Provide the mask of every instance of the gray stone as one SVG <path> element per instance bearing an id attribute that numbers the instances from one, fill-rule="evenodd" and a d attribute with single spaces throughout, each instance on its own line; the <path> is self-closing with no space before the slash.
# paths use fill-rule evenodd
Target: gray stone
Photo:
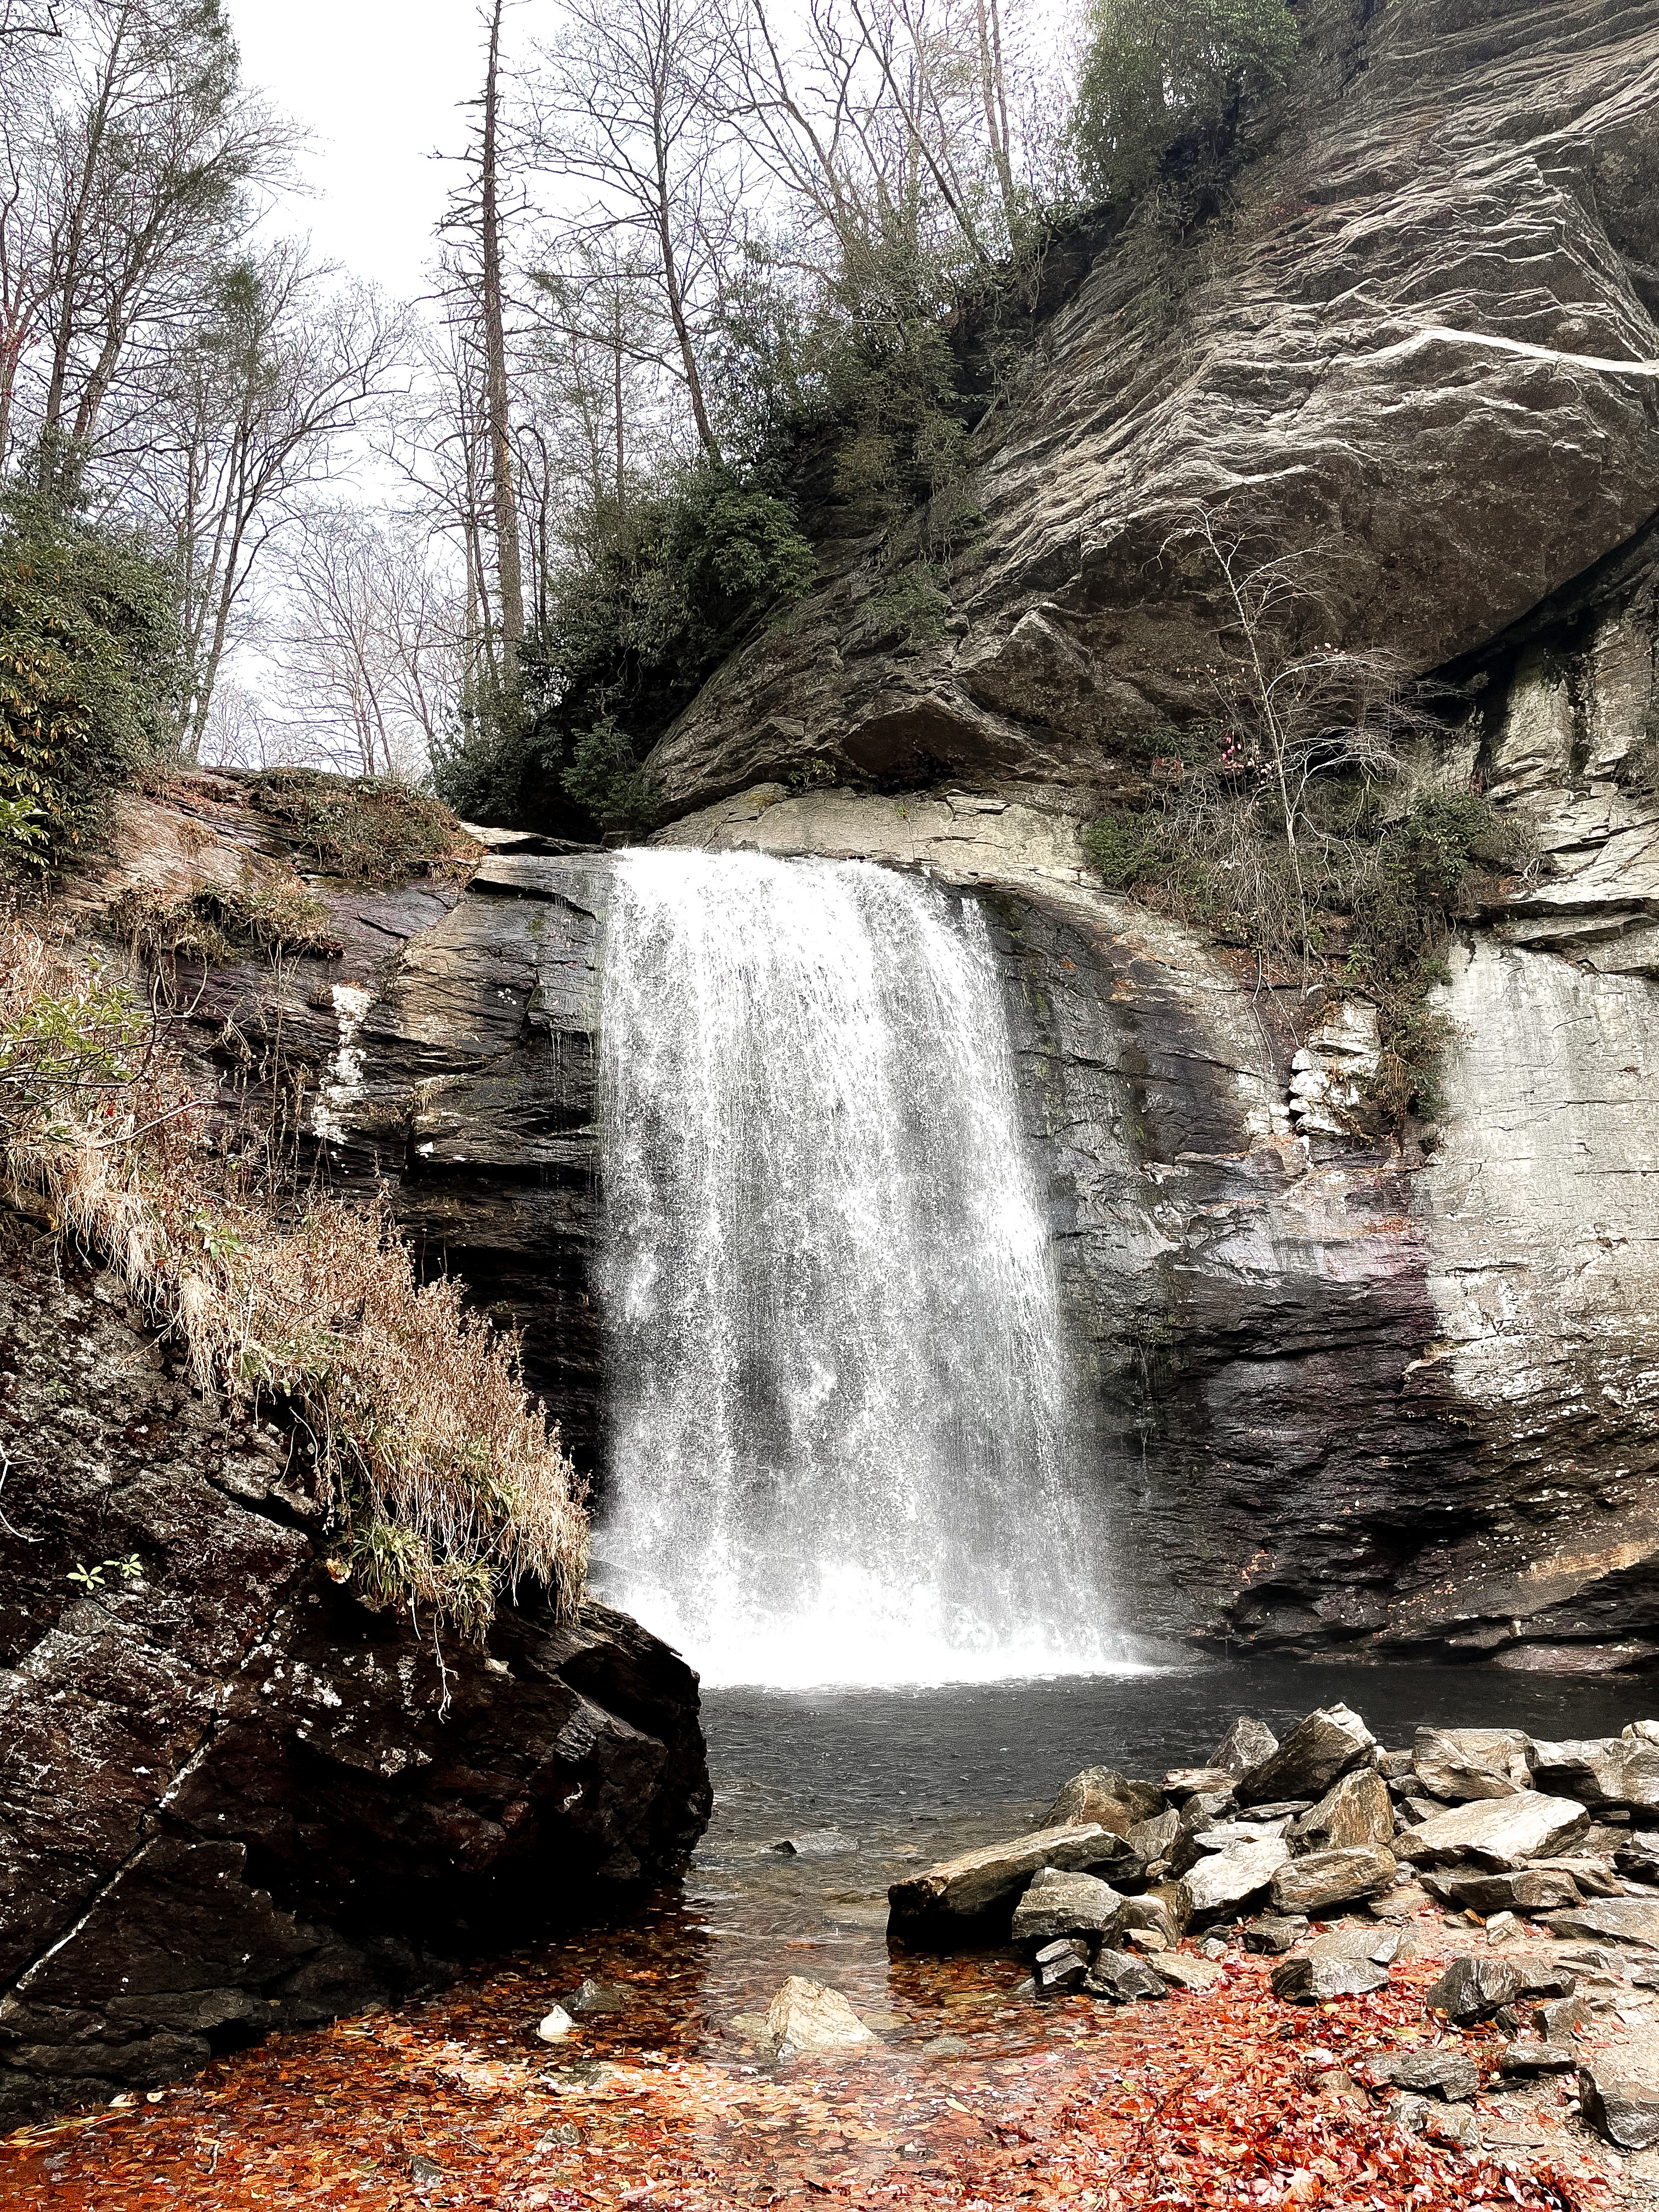
<path id="1" fill-rule="evenodd" d="M 1414 1774 L 1423 1790 L 1433 1797 L 1452 1802 L 1503 1798 L 1515 1794 L 1518 1785 L 1505 1769 L 1464 1747 L 1452 1733 L 1425 1728 L 1418 1730 L 1413 1759 Z"/>
<path id="2" fill-rule="evenodd" d="M 1577 1797 L 1588 1806 L 1607 1806 L 1651 1810 L 1659 1808 L 1659 1743 L 1629 1735 L 1618 1738 L 1551 1742 L 1535 1741 L 1533 1747 L 1533 1769 L 1538 1787 Z"/>
<path id="3" fill-rule="evenodd" d="M 1090 1960 L 1087 1949 L 1071 1941 L 1063 1939 L 1047 1943 L 1036 1952 L 1033 1963 L 1033 1975 L 1039 1994 L 1048 1995 L 1079 1986 L 1090 1969 Z"/>
<path id="4" fill-rule="evenodd" d="M 1160 1973 L 1143 1960 L 1109 1948 L 1100 1950 L 1082 1985 L 1089 1994 L 1121 2002 L 1166 1998 L 1169 1985 Z"/>
<path id="5" fill-rule="evenodd" d="M 1394 1848 L 1398 1858 L 1432 1867 L 1468 1855 L 1493 1871 L 1512 1871 L 1529 1861 L 1545 1856 L 1574 1833 L 1585 1819 L 1584 1807 L 1576 1802 L 1529 1791 L 1496 1799 L 1474 1801 L 1436 1814 L 1395 1838 Z"/>
<path id="6" fill-rule="evenodd" d="M 880 2039 L 857 2015 L 844 1994 L 802 1977 L 790 1976 L 776 1991 L 764 2017 L 764 2039 L 779 2061 L 816 2051 L 874 2046 Z"/>
<path id="7" fill-rule="evenodd" d="M 1566 1872 L 1533 1865 L 1510 1873 L 1454 1875 L 1443 1884 L 1444 1892 L 1454 1903 L 1484 1916 L 1506 1911 L 1528 1913 L 1553 1911 L 1582 1902 L 1577 1881 Z"/>
<path id="8" fill-rule="evenodd" d="M 1511 1960 L 1494 1957 L 1467 1956 L 1455 1960 L 1424 1994 L 1425 2009 L 1443 2011 L 1455 2024 L 1463 2026 L 1490 2017 L 1525 1993 L 1525 1978 Z"/>
<path id="9" fill-rule="evenodd" d="M 1278 1869 L 1290 1860 L 1289 1847 L 1281 1840 L 1267 1840 L 1204 1857 L 1181 1879 L 1185 1909 L 1177 1915 L 1183 1925 L 1235 1912 L 1265 1893 Z"/>
<path id="10" fill-rule="evenodd" d="M 1235 1848 L 1243 1844 L 1284 1838 L 1291 1823 L 1283 1816 L 1276 1820 L 1261 1820 L 1241 1819 L 1199 1830 L 1191 1838 L 1192 1844 L 1201 1853 Z"/>
<path id="11" fill-rule="evenodd" d="M 859 1850 L 858 1842 L 833 1829 L 805 1832 L 783 1838 L 774 1844 L 773 1849 L 781 1854 L 803 1857 L 822 1857 L 855 1853 Z"/>
<path id="12" fill-rule="evenodd" d="M 1045 1866 L 1024 1892 L 1014 1911 L 1011 1935 L 1013 1943 L 1024 1947 L 1045 1945 L 1060 1937 L 1103 1935 L 1115 1923 L 1125 1900 L 1108 1883 L 1088 1875 L 1062 1872 Z"/>
<path id="13" fill-rule="evenodd" d="M 1161 1785 L 1164 1796 L 1178 1802 L 1184 1802 L 1198 1796 L 1224 1798 L 1231 1794 L 1235 1771 L 1219 1766 L 1172 1769 L 1162 1776 Z"/>
<path id="14" fill-rule="evenodd" d="M 1216 1960 L 1204 1956 L 1195 1957 L 1189 1954 L 1164 1954 L 1156 1959 L 1156 1970 L 1169 1985 L 1200 1995 L 1214 1987 L 1222 1977 L 1223 1968 Z"/>
<path id="15" fill-rule="evenodd" d="M 1155 1934 L 1170 1948 L 1179 1942 L 1181 1930 L 1164 1896 L 1149 1893 L 1122 1899 L 1112 1933 L 1129 1938 L 1136 1930 Z"/>
<path id="16" fill-rule="evenodd" d="M 1622 2151 L 1646 2150 L 1659 2143 L 1659 2087 L 1619 2076 L 1609 2061 L 1580 2062 L 1577 2081 L 1583 2122 Z"/>
<path id="17" fill-rule="evenodd" d="M 1273 1966 L 1270 1978 L 1273 1993 L 1285 2002 L 1321 2002 L 1344 1996 L 1364 1994 L 1386 1985 L 1390 1979 L 1388 1964 L 1315 1945 L 1305 1951 L 1293 1952 Z"/>
<path id="18" fill-rule="evenodd" d="M 1532 2019 L 1540 2036 L 1550 2044 L 1565 2044 L 1572 2034 L 1589 2024 L 1590 2014 L 1582 2000 L 1575 1995 L 1546 2001 L 1532 2008 Z"/>
<path id="19" fill-rule="evenodd" d="M 1547 1924 L 1558 1939 L 1599 1939 L 1638 1943 L 1659 1950 L 1659 1899 L 1628 1898 L 1598 1899 L 1548 1915 Z"/>
<path id="20" fill-rule="evenodd" d="M 1478 2094 L 1480 2085 L 1480 2069 L 1473 2060 L 1459 2050 L 1433 2049 L 1387 2056 L 1370 2062 L 1368 2069 L 1376 2080 L 1418 2095 L 1431 2094 L 1449 2102 L 1467 2100 Z"/>
<path id="21" fill-rule="evenodd" d="M 1043 1829 L 1093 1824 L 1125 1838 L 1133 1827 L 1157 1817 L 1164 1808 L 1163 1794 L 1152 1784 L 1131 1779 L 1115 1770 L 1095 1767 L 1081 1771 L 1062 1787 L 1039 1825 Z"/>
<path id="22" fill-rule="evenodd" d="M 1305 1917 L 1275 1914 L 1260 1916 L 1244 1926 L 1243 1932 L 1246 1948 L 1255 1952 L 1273 1954 L 1281 1954 L 1289 1951 L 1306 1936 L 1309 1923 Z"/>
<path id="23" fill-rule="evenodd" d="M 1373 1764 L 1376 1770 L 1388 1783 L 1407 1782 L 1413 1773 L 1413 1756 L 1409 1751 L 1389 1751 L 1377 1750 L 1373 1753 Z"/>
<path id="24" fill-rule="evenodd" d="M 1139 1823 L 1128 1831 L 1126 1839 L 1131 1847 L 1150 1867 L 1158 1861 L 1167 1859 L 1182 1827 L 1179 1812 L 1171 1808 L 1149 1820 Z"/>
<path id="25" fill-rule="evenodd" d="M 1388 1920 L 1403 1920 L 1430 1905 L 1432 1901 L 1425 1889 L 1415 1882 L 1408 1881 L 1366 1901 L 1366 1910 L 1376 1918 Z"/>
<path id="26" fill-rule="evenodd" d="M 913 1943 L 947 1938 L 974 1923 L 1011 1912 L 1034 1877 L 1046 1867 L 1062 1872 L 1078 1872 L 1113 1864 L 1127 1848 L 1121 1838 L 1094 1823 L 1045 1829 L 977 1849 L 896 1881 L 890 1888 L 889 1934 Z"/>
<path id="27" fill-rule="evenodd" d="M 1499 2057 L 1500 2070 L 1509 2075 L 1525 2077 L 1572 2070 L 1578 2064 L 1578 2055 L 1571 2046 L 1544 2041 L 1522 2039 L 1508 2043 Z"/>
<path id="28" fill-rule="evenodd" d="M 1279 1741 L 1266 1724 L 1249 1716 L 1241 1716 L 1233 1722 L 1208 1760 L 1209 1766 L 1237 1776 L 1269 1759 L 1279 1748 Z"/>
<path id="29" fill-rule="evenodd" d="M 622 1987 L 588 1978 L 583 1980 L 571 1997 L 566 2001 L 568 2011 L 574 2014 L 614 2014 L 626 2011 L 631 2001 L 630 1991 Z"/>
<path id="30" fill-rule="evenodd" d="M 1368 1759 L 1375 1741 L 1361 1717 L 1342 1704 L 1310 1714 L 1300 1721 L 1274 1753 L 1250 1768 L 1237 1781 L 1236 1793 L 1242 1806 L 1279 1797 L 1312 1797 L 1325 1792 L 1344 1772 Z"/>
<path id="31" fill-rule="evenodd" d="M 1273 1876 L 1272 1899 L 1276 1911 L 1318 1917 L 1333 1906 L 1380 1893 L 1394 1886 L 1399 1875 L 1393 1853 L 1374 1845 L 1320 1851 L 1282 1865 Z"/>
<path id="32" fill-rule="evenodd" d="M 1316 1805 L 1296 1820 L 1290 1832 L 1294 1847 L 1299 1850 L 1326 1850 L 1342 1848 L 1388 1845 L 1395 1831 L 1393 1805 L 1386 1783 L 1372 1768 L 1358 1767 L 1341 1778 Z"/>

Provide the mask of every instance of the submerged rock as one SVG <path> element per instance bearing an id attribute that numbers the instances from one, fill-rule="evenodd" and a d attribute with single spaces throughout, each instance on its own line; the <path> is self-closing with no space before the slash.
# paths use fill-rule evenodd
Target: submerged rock
<path id="1" fill-rule="evenodd" d="M 781 1839 L 772 1846 L 779 1854 L 803 1857 L 819 1857 L 856 1853 L 860 1848 L 856 1841 L 835 1830 L 820 1830 L 804 1832 Z"/>
<path id="2" fill-rule="evenodd" d="M 815 2051 L 873 2046 L 881 2039 L 858 2016 L 845 1996 L 837 1990 L 801 1977 L 789 1976 L 775 1995 L 764 2017 L 764 2039 L 779 2062 Z"/>

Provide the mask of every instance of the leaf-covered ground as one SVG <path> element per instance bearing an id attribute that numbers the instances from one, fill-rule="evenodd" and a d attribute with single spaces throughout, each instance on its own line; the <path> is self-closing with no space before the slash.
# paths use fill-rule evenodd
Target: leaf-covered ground
<path id="1" fill-rule="evenodd" d="M 646 2208 L 694 2212 L 728 2206 L 1073 2206 L 1130 2212 L 1146 2207 L 1492 2208 L 1492 2212 L 1586 2212 L 1653 2199 L 1583 2137 L 1555 2084 L 1527 2097 L 1521 2150 L 1471 2153 L 1407 2135 L 1351 2074 L 1371 2053 L 1431 2040 L 1446 2031 L 1424 2015 L 1420 1994 L 1457 1938 L 1431 1916 L 1419 1924 L 1424 1948 L 1381 1993 L 1310 2010 L 1273 1999 L 1266 1961 L 1232 1953 L 1215 1990 L 1122 2010 L 1077 1996 L 1040 2006 L 1016 1996 L 1022 1967 L 1013 1957 L 888 1960 L 877 1939 L 746 1936 L 721 1948 L 672 1899 L 627 1927 L 517 1960 L 428 2003 L 276 2039 L 217 2063 L 196 2081 L 9 2139 L 0 2149 L 0 2206 L 136 2212 L 167 2206 L 221 2212 L 255 2206 Z M 744 2039 L 753 2006 L 792 1971 L 842 1986 L 884 2038 L 870 2057 L 767 2070 Z M 574 2036 L 550 2048 L 536 2039 L 536 2021 L 584 1975 L 600 1975 L 626 1996 L 623 2010 L 583 2016 Z M 1483 2030 L 1465 2044 L 1495 2060 L 1496 2031 Z M 1504 2106 L 1483 2098 L 1478 2118 L 1489 2136 Z"/>

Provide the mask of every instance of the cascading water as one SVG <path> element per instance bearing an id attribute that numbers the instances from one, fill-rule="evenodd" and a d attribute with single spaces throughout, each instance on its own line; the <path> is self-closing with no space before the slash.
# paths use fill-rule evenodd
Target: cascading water
<path id="1" fill-rule="evenodd" d="M 1096 1668 L 1110 1656 L 1072 1462 L 1069 1378 L 1043 1218 L 1020 1118 L 1001 987 L 983 915 L 922 881 L 872 866 L 650 849 L 618 855 L 604 955 L 601 1093 L 605 1229 L 601 1270 L 611 1406 L 608 1508 L 595 1549 L 605 1594 L 684 1650 L 709 1682 L 794 1685 L 952 1680 Z"/>

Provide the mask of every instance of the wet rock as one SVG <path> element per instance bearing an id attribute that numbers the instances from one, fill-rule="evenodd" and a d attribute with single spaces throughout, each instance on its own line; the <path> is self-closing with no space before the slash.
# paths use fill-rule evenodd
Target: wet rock
<path id="1" fill-rule="evenodd" d="M 1164 1794 L 1151 1784 L 1132 1779 L 1114 1770 L 1095 1767 L 1082 1771 L 1062 1787 L 1040 1824 L 1043 1829 L 1092 1824 L 1125 1838 L 1133 1827 L 1155 1818 L 1164 1809 Z"/>
<path id="2" fill-rule="evenodd" d="M 1600 1939 L 1639 1943 L 1659 1950 L 1659 1899 L 1623 1898 L 1598 1899 L 1548 1915 L 1547 1924 L 1555 1936 L 1564 1939 Z"/>
<path id="3" fill-rule="evenodd" d="M 1045 1868 L 1027 1888 L 1014 1911 L 1011 1932 L 1012 1942 L 1022 1947 L 1047 1945 L 1058 1938 L 1083 1935 L 1101 1936 L 1117 1923 L 1125 1899 L 1109 1884 L 1095 1877 Z"/>
<path id="4" fill-rule="evenodd" d="M 570 2013 L 562 2007 L 556 2005 L 538 2023 L 536 2033 L 541 2041 L 550 2043 L 561 2041 L 574 2031 L 575 2022 Z"/>
<path id="5" fill-rule="evenodd" d="M 791 1976 L 783 1983 L 772 1999 L 764 2019 L 765 2039 L 780 2062 L 808 2052 L 874 2045 L 880 2039 L 860 2021 L 845 1996 L 837 1990 L 801 1977 Z"/>
<path id="6" fill-rule="evenodd" d="M 630 2002 L 630 1992 L 624 1988 L 591 1978 L 585 1978 L 568 2002 L 568 2010 L 574 2014 L 617 2014 L 627 2010 Z"/>
<path id="7" fill-rule="evenodd" d="M 1376 1845 L 1319 1851 L 1282 1865 L 1273 1876 L 1272 1898 L 1275 1911 L 1320 1917 L 1333 1906 L 1380 1893 L 1395 1884 L 1398 1867 L 1391 1852 Z"/>
<path id="8" fill-rule="evenodd" d="M 1439 1865 L 1468 1855 L 1492 1871 L 1513 1871 L 1531 1860 L 1545 1856 L 1577 1832 L 1585 1820 L 1584 1807 L 1574 1801 L 1528 1791 L 1495 1799 L 1474 1801 L 1432 1815 L 1396 1838 L 1394 1847 L 1397 1857 L 1419 1864 Z"/>
<path id="9" fill-rule="evenodd" d="M 1033 1976 L 1039 1995 L 1050 1995 L 1079 1986 L 1090 1968 L 1090 1958 L 1085 1948 L 1064 1938 L 1047 1943 L 1036 1951 L 1033 1964 Z"/>
<path id="10" fill-rule="evenodd" d="M 1659 2143 L 1659 2087 L 1618 2075 L 1607 2060 L 1579 2063 L 1577 2080 L 1583 2122 L 1618 2148 L 1627 2151 L 1644 2150 Z"/>
<path id="11" fill-rule="evenodd" d="M 1373 1752 L 1372 1761 L 1375 1771 L 1387 1782 L 1405 1782 L 1413 1776 L 1413 1754 L 1407 1751 L 1384 1751 L 1380 1749 Z"/>
<path id="12" fill-rule="evenodd" d="M 1577 1881 L 1564 1871 L 1529 1866 L 1508 1874 L 1455 1875 L 1443 1884 L 1449 1900 L 1484 1916 L 1504 1911 L 1529 1913 L 1557 1911 L 1582 1902 Z"/>
<path id="13" fill-rule="evenodd" d="M 1281 1954 L 1288 1952 L 1306 1936 L 1309 1923 L 1304 1916 L 1286 1916 L 1275 1913 L 1262 1915 L 1245 1924 L 1243 1932 L 1245 1947 L 1254 1952 L 1270 1954 Z"/>
<path id="14" fill-rule="evenodd" d="M 1277 1870 L 1290 1859 L 1289 1847 L 1281 1839 L 1255 1843 L 1202 1858 L 1182 1877 L 1179 1886 L 1185 1909 L 1177 1915 L 1185 1925 L 1234 1912 L 1265 1894 Z"/>
<path id="15" fill-rule="evenodd" d="M 1417 2095 L 1434 2095 L 1447 2102 L 1464 2101 L 1478 2094 L 1480 2085 L 1480 2070 L 1474 2061 L 1461 2051 L 1440 2049 L 1391 2055 L 1370 2062 L 1369 2070 L 1376 2080 Z"/>
<path id="16" fill-rule="evenodd" d="M 836 1830 L 820 1830 L 804 1832 L 781 1839 L 771 1847 L 780 1854 L 801 1857 L 823 1857 L 858 1852 L 859 1844 Z"/>
<path id="17" fill-rule="evenodd" d="M 1127 1939 L 1138 1930 L 1156 1935 L 1171 1948 L 1180 1941 L 1181 1929 L 1170 1908 L 1163 1895 L 1151 1893 L 1122 1899 L 1112 1933 Z"/>
<path id="18" fill-rule="evenodd" d="M 1374 1769 L 1359 1766 L 1340 1778 L 1317 1804 L 1295 1821 L 1290 1832 L 1294 1847 L 1300 1851 L 1387 1845 L 1395 1830 L 1394 1808 L 1386 1783 Z"/>
<path id="19" fill-rule="evenodd" d="M 1525 1977 L 1511 1960 L 1470 1955 L 1455 1960 L 1425 1993 L 1425 2009 L 1443 2011 L 1455 2024 L 1464 2026 L 1493 2016 L 1502 2007 L 1510 2004 L 1525 1992 Z"/>
<path id="20" fill-rule="evenodd" d="M 1421 1789 L 1430 1796 L 1453 1802 L 1500 1798 L 1515 1794 L 1518 1786 L 1508 1771 L 1464 1746 L 1453 1733 L 1426 1728 L 1418 1729 L 1413 1758 L 1413 1771 Z"/>
<path id="21" fill-rule="evenodd" d="M 1524 2039 L 1512 2041 L 1504 2047 L 1499 2057 L 1500 2070 L 1508 2075 L 1525 2078 L 1572 2070 L 1578 2064 L 1578 2055 L 1571 2046 L 1544 2041 Z"/>
<path id="22" fill-rule="evenodd" d="M 1160 1973 L 1141 1960 L 1108 1948 L 1099 1951 L 1082 1985 L 1089 1994 L 1121 2002 L 1167 1998 L 1168 1984 Z"/>
<path id="23" fill-rule="evenodd" d="M 1276 1752 L 1248 1770 L 1234 1786 L 1240 1804 L 1249 1805 L 1282 1797 L 1315 1798 L 1323 1794 L 1345 1772 L 1368 1759 L 1375 1741 L 1362 1718 L 1345 1705 L 1315 1711 L 1300 1721 Z"/>
<path id="24" fill-rule="evenodd" d="M 1204 1853 L 1235 1848 L 1245 1843 L 1283 1838 L 1291 1824 L 1286 1817 L 1269 1820 L 1237 1820 L 1199 1830 L 1190 1839 L 1198 1852 Z"/>
<path id="25" fill-rule="evenodd" d="M 1138 1869 L 1139 1863 L 1120 1837 L 1093 1823 L 1047 1828 L 973 1850 L 895 1882 L 890 1888 L 890 1936 L 909 1943 L 957 1939 L 975 1925 L 1009 1914 L 1034 1877 L 1046 1867 L 1062 1873 L 1113 1869 L 1127 1855 Z"/>
<path id="26" fill-rule="evenodd" d="M 1531 1867 L 1543 1873 L 1565 1875 L 1572 1880 L 1584 1897 L 1620 1897 L 1628 1893 L 1610 1858 L 1600 1856 L 1591 1856 L 1575 1851 L 1568 1855 L 1532 1861 Z"/>
<path id="27" fill-rule="evenodd" d="M 1245 1715 L 1234 1721 L 1211 1756 L 1208 1767 L 1238 1776 L 1269 1759 L 1279 1750 L 1279 1741 L 1267 1724 Z"/>
<path id="28" fill-rule="evenodd" d="M 1533 1768 L 1536 1786 L 1581 1799 L 1586 1805 L 1659 1809 L 1659 1743 L 1628 1730 L 1620 1738 L 1533 1743 Z"/>

